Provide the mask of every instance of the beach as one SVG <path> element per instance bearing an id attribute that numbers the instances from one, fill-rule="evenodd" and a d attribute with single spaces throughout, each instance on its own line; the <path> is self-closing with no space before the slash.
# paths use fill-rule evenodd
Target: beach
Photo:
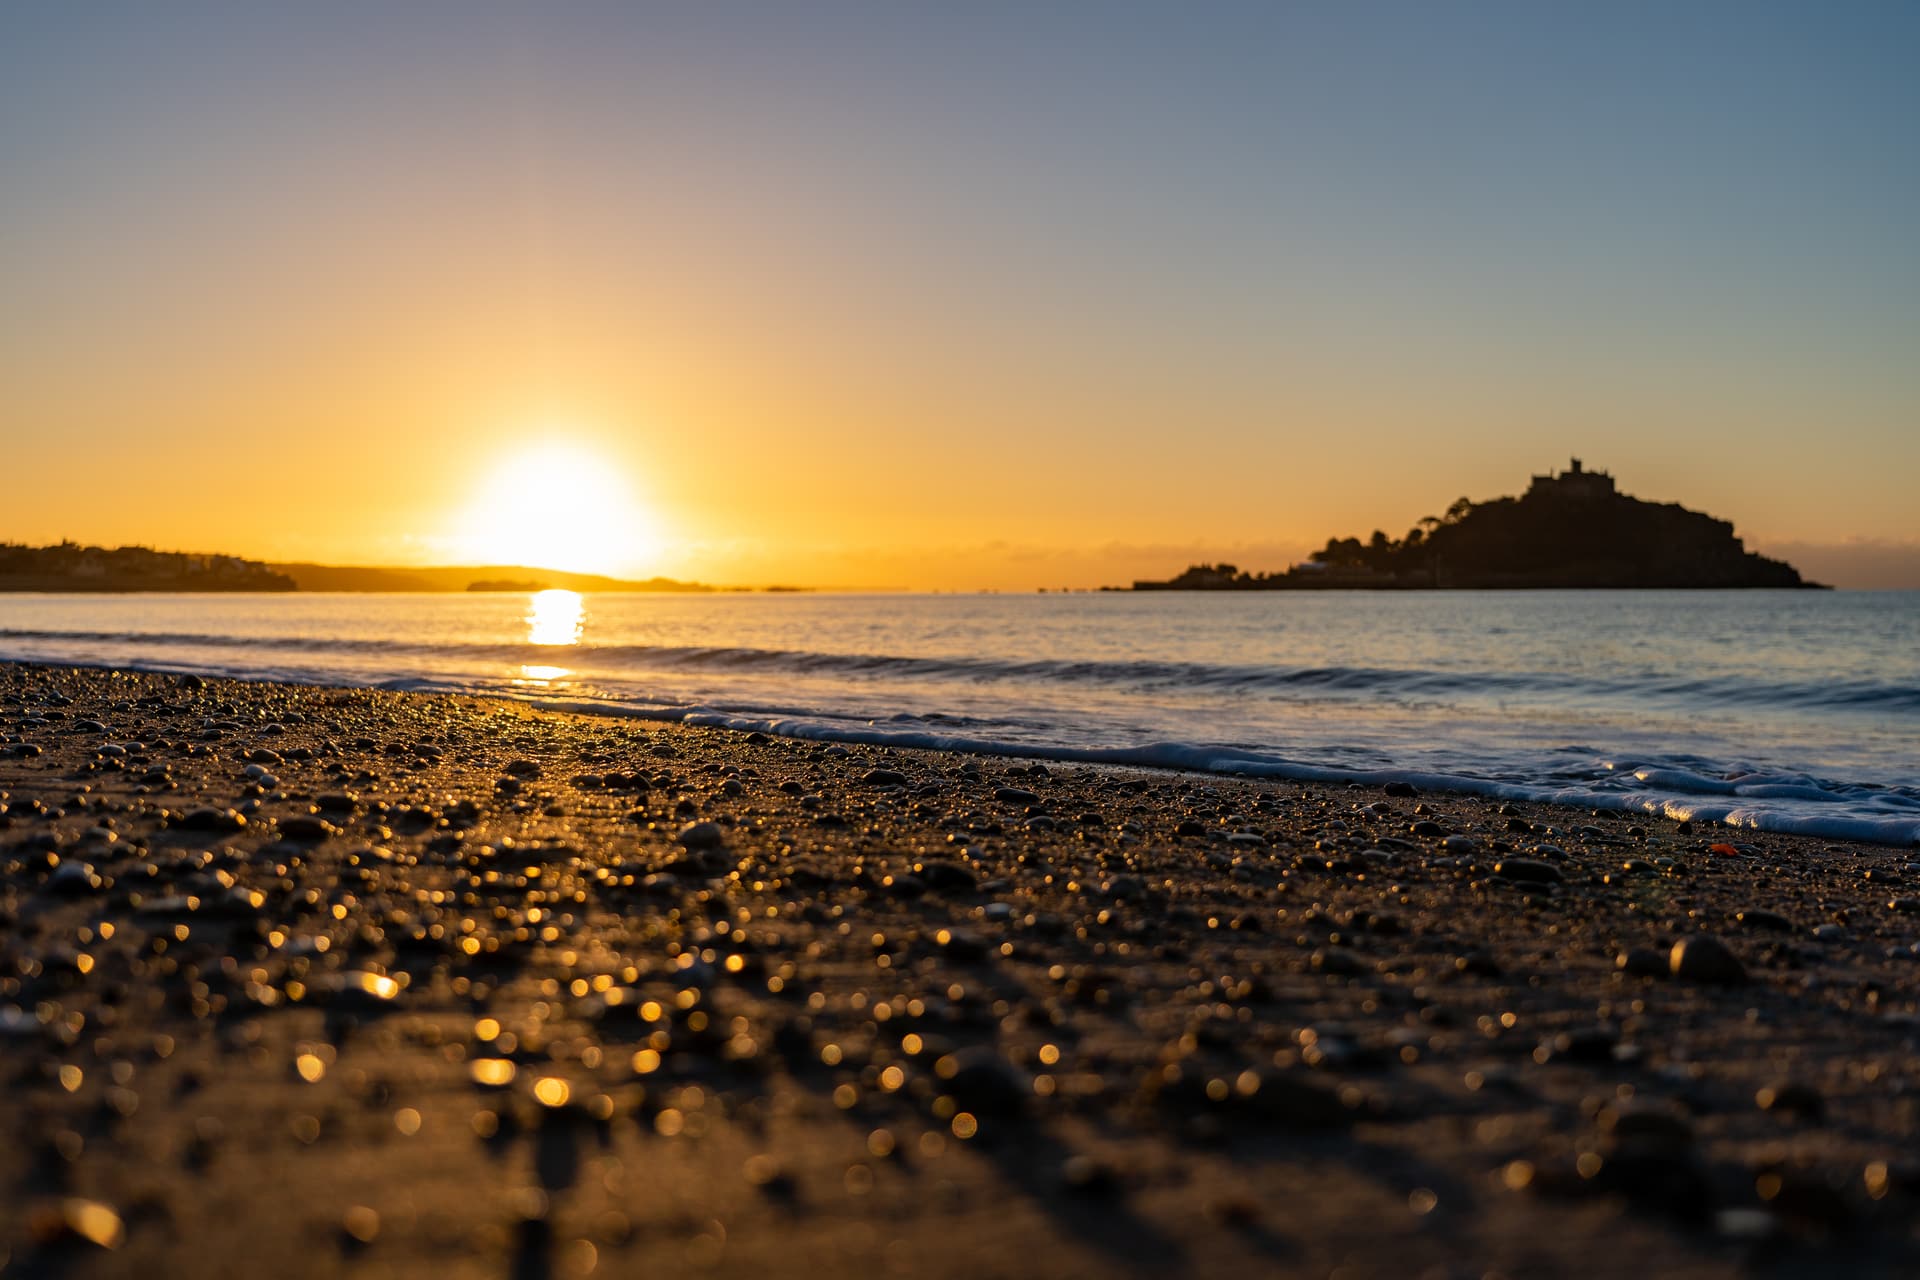
<path id="1" fill-rule="evenodd" d="M 1920 902 L 1912 851 L 1375 785 L 1306 784 L 801 741 L 754 733 L 545 712 L 511 701 L 13 664 L 0 666 L 0 961 L 8 1215 L 0 1247 L 9 1275 L 625 1275 L 666 1268 L 723 1276 L 856 1272 L 929 1276 L 1742 1274 L 1910 1273 L 1916 1263 L 1914 917 Z"/>

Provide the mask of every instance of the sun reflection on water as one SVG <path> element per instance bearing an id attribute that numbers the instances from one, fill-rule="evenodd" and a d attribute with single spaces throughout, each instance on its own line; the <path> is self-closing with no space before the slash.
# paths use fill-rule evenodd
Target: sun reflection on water
<path id="1" fill-rule="evenodd" d="M 584 600 L 579 593 L 562 589 L 548 589 L 531 594 L 525 621 L 528 629 L 527 642 L 532 645 L 546 647 L 562 647 L 579 645 L 584 627 Z M 521 667 L 521 675 L 525 680 L 544 683 L 560 680 L 571 674 L 569 668 L 545 664 L 528 664 Z"/>
<path id="2" fill-rule="evenodd" d="M 548 589 L 531 594 L 526 620 L 529 630 L 528 643 L 542 646 L 570 646 L 579 644 L 583 628 L 584 608 L 583 598 L 579 593 L 562 589 Z"/>

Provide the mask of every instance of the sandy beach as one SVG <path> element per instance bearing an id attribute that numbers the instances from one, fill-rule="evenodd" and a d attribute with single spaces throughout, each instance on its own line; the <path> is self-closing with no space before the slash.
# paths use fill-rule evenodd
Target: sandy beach
<path id="1" fill-rule="evenodd" d="M 0 1271 L 9 1276 L 501 1275 L 1332 1276 L 1911 1274 L 1918 1270 L 1914 965 L 1920 874 L 1913 852 L 1392 788 L 1284 783 L 845 746 L 561 714 L 473 699 L 5 664 L 0 672 L 0 1053 L 5 1072 Z"/>

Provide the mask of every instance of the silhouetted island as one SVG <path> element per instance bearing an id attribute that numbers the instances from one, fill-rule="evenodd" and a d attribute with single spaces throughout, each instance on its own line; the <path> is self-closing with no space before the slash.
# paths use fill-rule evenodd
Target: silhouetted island
<path id="1" fill-rule="evenodd" d="M 542 579 L 485 579 L 469 583 L 465 591 L 472 593 L 532 593 L 551 589 L 550 584 Z"/>
<path id="2" fill-rule="evenodd" d="M 1135 581 L 1132 590 L 1492 589 L 1496 588 L 1812 588 L 1791 565 L 1747 551 L 1730 523 L 1673 503 L 1652 503 L 1621 494 L 1608 472 L 1585 470 L 1576 457 L 1564 473 L 1534 476 L 1525 495 L 1476 503 L 1462 496 L 1440 517 L 1426 517 L 1397 541 L 1376 530 L 1365 543 L 1353 537 L 1332 539 L 1312 558 L 1281 573 L 1249 574 L 1230 564 L 1197 564 L 1169 581 Z"/>

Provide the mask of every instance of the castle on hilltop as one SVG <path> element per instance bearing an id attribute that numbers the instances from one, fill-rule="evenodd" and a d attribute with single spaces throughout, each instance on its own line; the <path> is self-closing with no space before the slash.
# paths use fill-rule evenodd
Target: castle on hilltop
<path id="1" fill-rule="evenodd" d="M 1617 491 L 1613 478 L 1605 471 L 1583 471 L 1581 458 L 1571 458 L 1569 469 L 1556 475 L 1533 475 L 1525 497 L 1530 498 L 1571 499 L 1585 501 L 1615 496 Z"/>
<path id="2" fill-rule="evenodd" d="M 1747 550 L 1730 522 L 1671 502 L 1651 502 L 1620 493 L 1610 473 L 1586 470 L 1577 457 L 1564 472 L 1533 476 L 1524 496 L 1475 501 L 1463 496 L 1445 509 L 1445 515 L 1424 517 L 1399 540 L 1378 529 L 1367 539 L 1334 537 L 1308 560 L 1280 573 L 1248 574 L 1229 564 L 1200 564 L 1167 581 L 1135 581 L 1133 590 L 1231 590 L 1605 588 L 1792 588 L 1809 586 L 1792 566 Z"/>

